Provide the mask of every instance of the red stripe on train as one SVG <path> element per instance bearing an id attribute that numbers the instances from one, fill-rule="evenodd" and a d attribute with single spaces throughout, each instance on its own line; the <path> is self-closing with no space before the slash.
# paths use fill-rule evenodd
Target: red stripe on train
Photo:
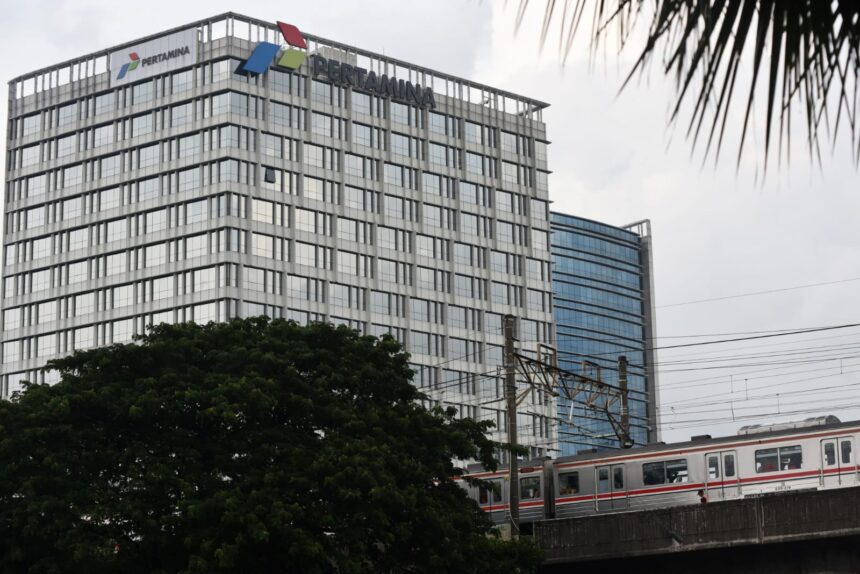
<path id="1" fill-rule="evenodd" d="M 535 500 L 536 501 L 523 502 L 519 504 L 520 508 L 529 508 L 539 506 L 543 506 L 544 502 L 543 499 Z M 481 509 L 485 511 L 491 511 L 504 510 L 509 508 L 508 504 L 501 505 L 481 506 Z"/>
<path id="2" fill-rule="evenodd" d="M 663 493 L 673 491 L 697 491 L 701 489 L 729 486 L 729 487 L 755 483 L 777 482 L 785 480 L 796 480 L 821 474 L 819 470 L 812 470 L 790 473 L 785 473 L 777 475 L 760 476 L 743 478 L 736 480 L 707 483 L 686 483 L 673 486 L 644 489 L 614 493 L 604 493 L 597 495 L 597 499 L 620 498 L 627 496 L 639 496 Z M 581 501 L 594 500 L 595 494 L 588 494 L 570 497 L 560 497 L 556 499 L 556 504 L 566 504 Z M 824 469 L 824 474 L 856 474 L 860 466 L 848 468 Z"/>

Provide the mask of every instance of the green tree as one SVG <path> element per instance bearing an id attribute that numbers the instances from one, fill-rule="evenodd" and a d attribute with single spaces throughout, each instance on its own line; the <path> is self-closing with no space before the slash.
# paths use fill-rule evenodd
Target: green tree
<path id="1" fill-rule="evenodd" d="M 855 161 L 860 161 L 860 96 L 858 80 L 860 73 L 860 3 L 856 0 L 619 0 L 590 2 L 586 0 L 546 0 L 541 41 L 545 41 L 553 23 L 560 23 L 559 49 L 566 58 L 589 4 L 594 8 L 590 18 L 592 46 L 601 46 L 611 25 L 616 24 L 622 47 L 638 36 L 633 33 L 644 23 L 646 33 L 642 45 L 634 47 L 640 55 L 628 79 L 645 68 L 655 55 L 662 55 L 663 72 L 674 76 L 678 93 L 671 117 L 674 122 L 688 100 L 692 111 L 686 131 L 695 141 L 706 133 L 706 149 L 719 149 L 726 131 L 733 96 L 739 89 L 746 105 L 738 153 L 739 160 L 753 116 L 760 79 L 765 85 L 762 104 L 765 159 L 777 134 L 788 154 L 789 132 L 792 106 L 799 106 L 804 117 L 810 153 L 818 157 L 822 132 L 834 141 L 840 126 L 848 125 Z M 519 0 L 518 24 L 531 2 Z"/>
<path id="2" fill-rule="evenodd" d="M 452 457 L 477 459 L 492 468 L 495 443 L 486 438 L 487 423 L 456 419 L 454 413 L 420 407 L 421 393 L 412 385 L 408 357 L 393 338 L 362 337 L 348 328 L 318 324 L 302 327 L 294 323 L 257 318 L 221 324 L 158 326 L 136 343 L 80 352 L 49 364 L 63 376 L 56 386 L 30 385 L 14 401 L 0 403 L 0 572 L 528 572 L 537 566 L 536 552 L 531 545 L 492 539 L 488 519 L 453 481 Z"/>

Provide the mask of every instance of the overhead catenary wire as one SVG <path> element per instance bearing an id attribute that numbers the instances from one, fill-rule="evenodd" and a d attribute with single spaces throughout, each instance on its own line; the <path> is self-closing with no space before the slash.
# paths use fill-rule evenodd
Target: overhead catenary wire
<path id="1" fill-rule="evenodd" d="M 838 280 L 799 285 L 788 287 L 736 294 L 724 296 L 682 302 L 659 305 L 655 307 L 659 309 L 664 308 L 668 308 L 720 301 L 778 293 L 824 286 L 860 281 L 860 277 L 856 278 L 849 278 Z"/>

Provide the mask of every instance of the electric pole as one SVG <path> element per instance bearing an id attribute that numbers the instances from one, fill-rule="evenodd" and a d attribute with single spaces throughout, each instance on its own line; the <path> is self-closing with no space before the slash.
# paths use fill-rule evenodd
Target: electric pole
<path id="1" fill-rule="evenodd" d="M 632 448 L 633 442 L 630 433 L 629 415 L 628 394 L 627 365 L 627 361 L 626 356 L 618 356 L 618 379 L 620 394 L 620 424 L 622 433 L 621 442 L 621 448 Z"/>
<path id="2" fill-rule="evenodd" d="M 514 324 L 515 319 L 513 315 L 507 314 L 504 318 L 504 364 L 506 371 L 506 377 L 505 392 L 507 408 L 507 426 L 509 449 L 509 504 L 512 536 L 518 535 L 519 509 L 518 464 L 515 450 L 517 443 L 517 416 L 516 375 L 517 363 L 514 348 Z"/>

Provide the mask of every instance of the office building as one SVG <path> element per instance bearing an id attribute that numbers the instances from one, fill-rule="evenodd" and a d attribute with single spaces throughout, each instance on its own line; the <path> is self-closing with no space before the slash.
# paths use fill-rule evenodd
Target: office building
<path id="1" fill-rule="evenodd" d="M 191 321 L 202 323 L 255 315 L 346 324 L 370 335 L 392 334 L 410 350 L 417 371 L 415 381 L 434 401 L 458 406 L 462 415 L 497 423 L 496 439 L 504 439 L 504 402 L 501 398 L 502 316 L 516 315 L 521 340 L 552 340 L 546 138 L 542 102 L 304 33 L 294 26 L 228 13 L 46 67 L 12 80 L 9 87 L 2 310 L 3 334 L 0 394 L 7 398 L 26 380 L 51 382 L 57 375 L 38 371 L 50 359 L 78 350 L 129 341 L 152 323 Z M 538 455 L 555 450 L 555 404 L 541 397 L 526 397 L 519 413 L 521 442 Z"/>
<path id="2" fill-rule="evenodd" d="M 659 440 L 656 410 L 658 400 L 654 345 L 655 333 L 650 222 L 644 221 L 623 227 L 616 227 L 582 218 L 553 212 L 551 216 L 552 273 L 559 367 L 617 385 L 618 357 L 625 356 L 628 363 L 628 376 L 631 436 L 636 446 Z M 562 398 L 557 403 L 559 421 L 558 428 L 560 454 L 567 455 L 595 448 L 619 448 L 619 440 L 606 418 L 577 404 L 572 406 Z"/>

